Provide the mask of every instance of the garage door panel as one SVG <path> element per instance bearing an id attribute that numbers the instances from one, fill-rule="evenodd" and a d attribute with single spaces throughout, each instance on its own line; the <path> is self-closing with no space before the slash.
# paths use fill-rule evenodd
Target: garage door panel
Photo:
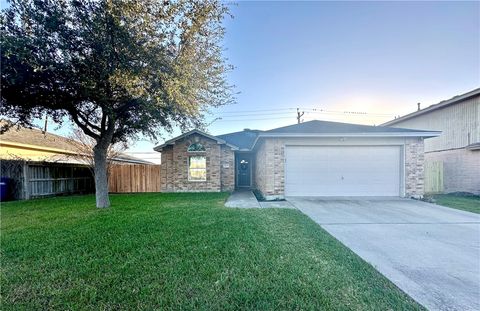
<path id="1" fill-rule="evenodd" d="M 400 191 L 400 146 L 286 146 L 286 177 L 285 187 L 286 195 L 295 196 L 398 196 Z"/>

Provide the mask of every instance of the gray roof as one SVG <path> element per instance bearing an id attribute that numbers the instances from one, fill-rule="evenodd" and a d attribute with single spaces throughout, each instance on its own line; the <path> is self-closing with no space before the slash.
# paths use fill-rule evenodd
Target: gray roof
<path id="1" fill-rule="evenodd" d="M 409 136 L 416 137 L 434 137 L 440 135 L 440 131 L 430 131 L 379 126 L 372 126 L 335 122 L 314 120 L 306 122 L 278 128 L 266 131 L 246 129 L 242 131 L 229 133 L 216 136 L 212 136 L 198 130 L 194 130 L 186 133 L 167 141 L 163 144 L 154 148 L 155 151 L 161 151 L 165 146 L 175 144 L 176 140 L 194 133 L 200 134 L 215 140 L 220 144 L 227 144 L 235 150 L 245 151 L 252 150 L 259 138 L 266 137 L 323 137 L 346 136 L 359 137 L 363 136 L 374 137 L 386 137 L 390 136 L 401 137 L 405 137 Z"/>
<path id="2" fill-rule="evenodd" d="M 224 140 L 230 144 L 237 146 L 240 150 L 250 150 L 252 147 L 257 137 L 259 132 L 262 132 L 259 130 L 254 130 L 246 129 L 243 131 L 235 132 L 216 136 L 223 140 Z"/>
<path id="3" fill-rule="evenodd" d="M 368 133 L 393 133 L 424 132 L 426 133 L 431 131 L 427 131 L 411 129 L 397 128 L 381 126 L 372 126 L 355 124 L 335 122 L 315 120 L 302 123 L 278 128 L 262 132 L 262 134 L 340 134 L 353 133 L 357 134 Z"/>
<path id="4" fill-rule="evenodd" d="M 387 126 L 395 124 L 399 122 L 407 120 L 414 117 L 439 109 L 455 104 L 459 103 L 463 101 L 471 98 L 480 95 L 480 87 L 469 92 L 459 95 L 455 96 L 452 98 L 430 106 L 426 108 L 419 110 L 403 116 L 386 122 L 381 125 Z"/>

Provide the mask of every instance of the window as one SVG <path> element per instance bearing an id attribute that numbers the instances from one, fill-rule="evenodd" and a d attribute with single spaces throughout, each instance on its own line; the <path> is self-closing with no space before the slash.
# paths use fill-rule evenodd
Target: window
<path id="1" fill-rule="evenodd" d="M 204 156 L 191 156 L 189 157 L 189 161 L 188 180 L 191 181 L 206 181 L 206 157 Z"/>
<path id="2" fill-rule="evenodd" d="M 206 150 L 204 146 L 202 144 L 198 143 L 194 143 L 190 145 L 187 150 L 189 152 L 205 152 Z"/>

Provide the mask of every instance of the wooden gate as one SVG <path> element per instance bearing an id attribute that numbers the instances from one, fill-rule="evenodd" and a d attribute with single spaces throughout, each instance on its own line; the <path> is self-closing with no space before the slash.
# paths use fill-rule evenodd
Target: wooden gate
<path id="1" fill-rule="evenodd" d="M 426 194 L 431 194 L 442 193 L 444 189 L 443 182 L 443 162 L 439 161 L 425 162 L 425 175 L 424 188 Z"/>
<path id="2" fill-rule="evenodd" d="M 160 165 L 132 164 L 117 164 L 119 165 L 114 165 L 110 168 L 109 177 L 109 191 L 116 193 L 152 192 L 160 192 Z"/>

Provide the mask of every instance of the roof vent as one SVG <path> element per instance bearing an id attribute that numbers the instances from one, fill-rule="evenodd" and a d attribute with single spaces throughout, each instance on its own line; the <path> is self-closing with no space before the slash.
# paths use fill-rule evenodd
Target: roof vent
<path id="1" fill-rule="evenodd" d="M 252 130 L 248 128 L 244 128 L 244 131 L 250 131 Z"/>
<path id="2" fill-rule="evenodd" d="M 417 110 L 420 111 L 421 109 L 421 103 L 417 103 Z"/>

